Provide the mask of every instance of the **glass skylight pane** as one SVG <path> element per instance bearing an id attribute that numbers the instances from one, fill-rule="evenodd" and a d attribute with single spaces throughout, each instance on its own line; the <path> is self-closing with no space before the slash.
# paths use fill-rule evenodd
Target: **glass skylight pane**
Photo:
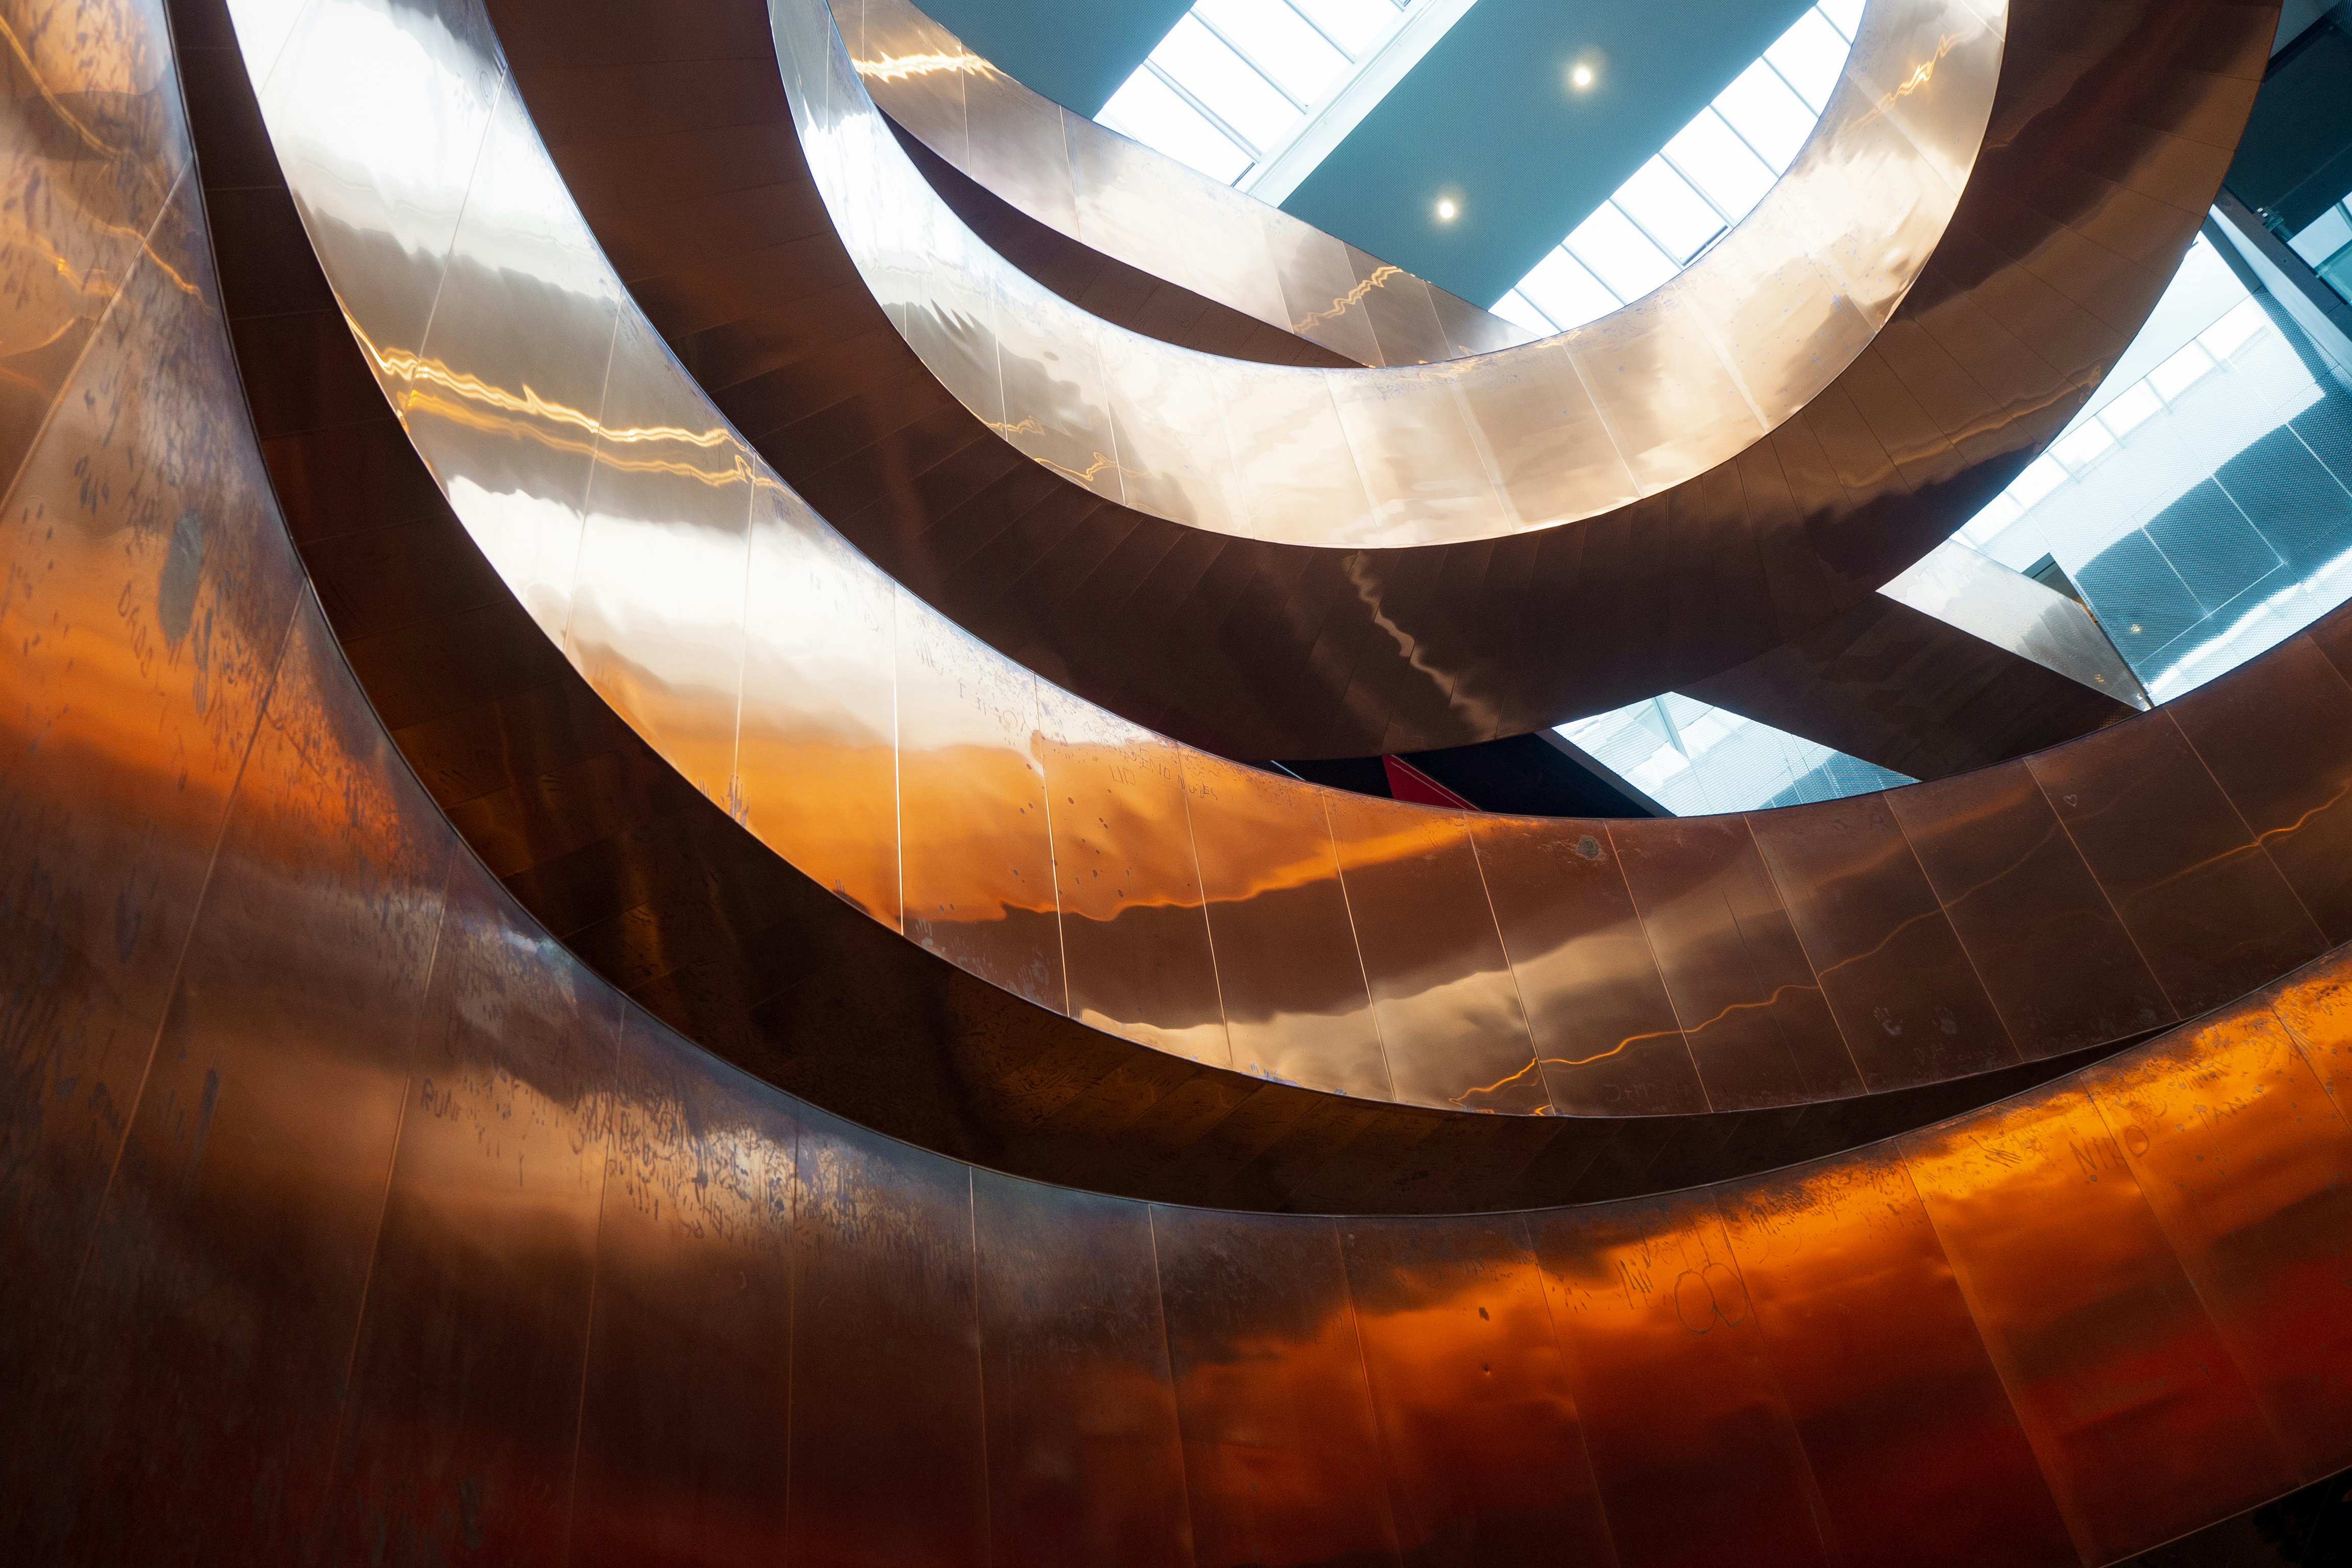
<path id="1" fill-rule="evenodd" d="M 2352 240 L 2352 220 L 2348 220 L 2340 202 L 2297 234 L 2289 242 L 2291 247 L 2308 264 L 2315 268 Z"/>
<path id="2" fill-rule="evenodd" d="M 1565 251 L 1555 247 L 1523 279 L 1517 292 L 1525 296 L 1554 324 L 1549 331 L 1566 331 L 1613 310 L 1623 301 Z"/>
<path id="3" fill-rule="evenodd" d="M 1615 294 L 1629 302 L 1652 290 L 1679 270 L 1612 203 L 1605 203 L 1568 237 L 1567 248 Z"/>
<path id="4" fill-rule="evenodd" d="M 1493 313 L 1541 336 L 1549 336 L 1560 329 L 1517 290 L 1514 289 L 1492 305 Z"/>
<path id="5" fill-rule="evenodd" d="M 1851 53 L 1846 29 L 1858 26 L 1867 0 L 1841 0 L 1835 13 L 1810 10 L 1633 176 L 1562 245 L 1586 270 L 1623 302 L 1639 298 L 1692 262 L 1725 228 L 1744 219 L 1784 173 L 1811 135 Z M 1529 275 L 1519 292 L 1564 328 L 1591 318 L 1591 296 L 1580 293 L 1572 310 L 1559 277 Z M 1556 271 L 1560 264 L 1549 259 L 1539 266 Z"/>
<path id="6" fill-rule="evenodd" d="M 2250 297 L 2232 309 L 2200 335 L 2197 341 L 2218 361 L 2223 361 L 2272 324 L 2258 302 Z"/>
<path id="7" fill-rule="evenodd" d="M 2010 487 L 2007 493 L 2023 509 L 2030 509 L 2066 482 L 2069 477 L 2056 460 L 2045 454 L 2030 465 Z"/>
<path id="8" fill-rule="evenodd" d="M 1669 254 L 1677 266 L 1685 266 L 1723 227 L 1722 219 L 1696 191 L 1662 158 L 1654 157 L 1623 183 L 1612 200 Z"/>
<path id="9" fill-rule="evenodd" d="M 2192 342 L 2151 372 L 2147 380 L 2168 404 L 2214 368 L 2214 362 L 2202 347 Z"/>
<path id="10" fill-rule="evenodd" d="M 1715 99 L 1713 106 L 1778 174 L 1785 171 L 1811 132 L 1819 118 L 1768 64 L 1759 59 Z"/>
<path id="11" fill-rule="evenodd" d="M 1346 71 L 1349 59 L 1281 0 L 1199 0 L 1193 11 L 1300 104 L 1312 104 Z"/>
<path id="12" fill-rule="evenodd" d="M 2050 451 L 2071 471 L 2078 474 L 2116 446 L 2115 437 L 2099 420 L 2092 419 L 2052 445 Z"/>
<path id="13" fill-rule="evenodd" d="M 1351 56 L 1360 56 L 1398 21 L 1400 11 L 1387 0 L 1291 0 L 1295 6 Z"/>
<path id="14" fill-rule="evenodd" d="M 1989 544 L 2012 521 L 2021 514 L 2023 508 L 2012 495 L 2005 491 L 1994 498 L 1959 533 L 1969 543 L 1981 547 Z"/>
<path id="15" fill-rule="evenodd" d="M 1111 99 L 1097 117 L 1099 122 L 1227 184 L 1250 168 L 1253 158 L 1215 128 L 1148 68 L 1139 68 Z"/>
<path id="16" fill-rule="evenodd" d="M 1845 38 L 1852 40 L 1857 34 L 1866 0 L 1822 0 L 1817 8 Z"/>
<path id="17" fill-rule="evenodd" d="M 1775 182 L 1774 171 L 1767 167 L 1711 108 L 1702 110 L 1664 149 L 1664 155 L 1733 223 L 1745 216 Z"/>
<path id="18" fill-rule="evenodd" d="M 2126 435 L 2163 410 L 2161 402 L 2144 381 L 2135 384 L 2111 400 L 2098 417 L 2118 435 Z"/>
<path id="19" fill-rule="evenodd" d="M 1675 815 L 1685 816 L 1838 798 L 1911 782 L 1906 778 L 1757 721 L 1669 692 L 1656 699 L 1559 727 L 1558 731 Z"/>
<path id="20" fill-rule="evenodd" d="M 1260 151 L 1276 144 L 1300 117 L 1300 110 L 1189 12 L 1153 50 L 1150 60 Z"/>
<path id="21" fill-rule="evenodd" d="M 1817 114 L 1824 110 L 1843 67 L 1850 46 L 1816 9 L 1802 16 L 1766 53 L 1766 57 Z"/>

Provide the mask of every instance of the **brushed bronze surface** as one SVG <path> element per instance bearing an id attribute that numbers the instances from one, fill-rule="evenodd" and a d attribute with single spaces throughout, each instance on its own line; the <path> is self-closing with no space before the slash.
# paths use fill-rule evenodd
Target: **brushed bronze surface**
<path id="1" fill-rule="evenodd" d="M 1993 103 L 2008 6 L 1951 0 L 1881 0 L 1867 8 L 1819 124 L 1788 172 L 1730 233 L 1644 299 L 1564 333 L 1477 352 L 1449 342 L 1427 283 L 1065 110 L 1010 103 L 1024 90 L 913 7 L 890 0 L 780 0 L 771 7 L 785 78 L 818 185 L 860 271 L 912 344 L 963 404 L 1026 455 L 1113 500 L 1192 526 L 1295 544 L 1386 547 L 1476 539 L 1565 525 L 1692 479 L 1778 426 L 1845 371 L 1916 279 L 1969 179 Z M 1211 299 L 1255 312 L 1353 361 L 1351 368 L 1244 365 L 1192 353 L 1102 320 L 1010 263 L 964 224 L 889 135 L 875 88 L 898 105 L 908 129 L 966 169 L 984 143 L 1018 196 L 1083 239 L 1097 234 L 1149 274 L 1178 280 L 1212 271 Z M 1139 394 L 1183 378 L 1203 379 L 1232 452 L 1212 462 L 1194 410 Z M 1130 224 L 1103 222 L 1093 198 L 1102 188 L 1163 193 Z M 1496 459 L 1512 448 L 1543 452 L 1549 505 L 1523 510 L 1534 479 Z M 1564 409 L 1544 391 L 1545 372 L 1565 366 L 1588 395 Z M 1091 443 L 1122 380 L 1120 440 Z M 1160 466 L 1149 454 L 1184 454 L 1181 469 Z M 995 374 L 972 380 L 965 367 L 992 359 Z"/>
<path id="2" fill-rule="evenodd" d="M 1679 1112 L 1664 1120 L 1476 1118 L 1321 1092 L 1386 1070 L 1321 792 L 1196 752 L 1181 753 L 1217 997 L 1244 1073 L 1192 1058 L 1202 988 L 1182 847 L 1142 831 L 1170 817 L 1165 778 L 1123 777 L 1132 746 L 1164 759 L 1163 744 L 1045 689 L 1040 696 L 1046 773 L 1068 784 L 1051 814 L 1073 1007 L 1161 1031 L 1171 1050 L 1147 1049 L 1025 1003 L 899 938 L 895 658 L 898 590 L 850 571 L 854 557 L 785 489 L 758 489 L 747 580 L 742 779 L 726 805 L 697 792 L 593 690 L 480 553 L 393 417 L 320 278 L 285 263 L 309 252 L 225 25 L 213 43 L 182 47 L 247 388 L 289 519 L 356 672 L 436 801 L 522 905 L 641 1005 L 737 1064 L 872 1127 L 1004 1169 L 1125 1193 L 1266 1208 L 1429 1209 L 1519 1205 L 1682 1184 L 1837 1150 L 2011 1091 L 2056 1068 L 1931 1086 L 1917 1094 L 1711 1119 L 1694 1079 L 1667 1099 L 1567 1098 L 1579 1110 Z M 1528 926 L 1508 928 L 1522 985 L 1574 976 L 1586 945 L 1540 946 L 1591 913 L 1647 951 L 1612 868 L 1564 905 L 1553 887 L 1564 863 L 1486 856 L 1482 877 L 1513 876 Z M 1661 1028 L 1652 1021 L 1554 1056 L 1685 1054 L 1669 1015 L 1661 1036 L 1610 1055 L 1619 1038 Z M 795 872 L 769 846 L 835 867 L 829 889 Z M 1268 856 L 1302 832 L 1315 847 L 1304 861 Z M 1150 897 L 1130 899 L 1135 873 L 1150 872 Z M 1576 1012 L 1585 1036 L 1615 1024 Z"/>
<path id="3" fill-rule="evenodd" d="M 2280 1489 L 2294 1472 L 2177 1257 L 2089 1092 L 2074 1086 L 1976 1113 L 1904 1141 L 1903 1156 L 2079 1552 L 2095 1563 L 2193 1528 L 2215 1501 L 2232 1512 Z M 2125 1445 L 2147 1451 L 2146 1462 L 2124 1468 L 2113 1457 Z"/>
<path id="4" fill-rule="evenodd" d="M 799 154 L 784 86 L 762 84 L 764 19 L 747 0 L 677 0 L 675 23 L 539 15 L 539 0 L 500 0 L 495 11 L 526 99 L 623 278 L 722 410 L 816 508 L 915 592 L 993 646 L 1133 721 L 1234 756 L 1334 756 L 1429 749 L 1518 732 L 1717 675 L 1834 619 L 1928 552 L 2059 430 L 2153 304 L 2217 183 L 2269 37 L 2255 8 L 2181 3 L 2116 11 L 2029 5 L 2011 17 L 1983 157 L 1916 285 L 1848 370 L 1769 438 L 1668 491 L 1538 535 L 1391 550 L 1294 549 L 1186 528 L 1088 489 L 1106 480 L 1089 446 L 1076 483 L 1015 454 L 987 427 L 995 395 L 949 365 L 982 418 L 925 370 L 881 304 L 864 297 Z M 1232 449 L 1200 441 L 1218 403 L 1213 377 L 1170 360 L 1150 392 L 1181 439 L 1118 436 L 1119 466 L 1187 480 L 1139 479 L 1148 507 L 1187 492 L 1233 527 Z M 1592 395 L 1565 363 L 1559 376 L 1462 405 L 1498 468 L 1530 477 L 1512 507 L 1541 515 L 1586 480 L 1550 429 L 1507 430 L 1501 410 L 1524 399 L 1561 411 Z M 1312 506 L 1362 484 L 1321 447 L 1257 431 L 1290 504 Z M 980 306 L 907 319 L 940 353 Z M 1248 401 L 1293 370 L 1234 363 L 1222 371 Z M 1039 410 L 1036 439 L 1066 444 L 1072 413 Z M 1451 416 L 1415 424 L 1412 440 L 1453 442 Z M 1099 373 L 1081 365 L 1057 376 L 1074 397 Z M 661 42 L 665 25 L 696 40 L 688 51 Z M 1628 385 L 1664 386 L 1627 360 Z"/>
<path id="5" fill-rule="evenodd" d="M 969 223 L 984 208 L 1016 215 L 1064 244 L 1043 246 L 1019 224 L 1001 228 L 992 217 L 972 226 L 1011 259 L 1006 240 L 1069 271 L 1062 281 L 1031 271 L 1064 297 L 1103 314 L 1087 296 L 1123 275 L 1179 289 L 1202 304 L 1158 331 L 1130 321 L 1144 334 L 1215 353 L 1287 363 L 1404 365 L 1458 358 L 1530 342 L 1534 334 L 1125 138 L 1032 91 L 906 0 L 863 0 L 833 12 L 869 97 L 914 143 L 927 178 Z M 1227 318 L 1235 316 L 1275 331 L 1237 332 Z M 968 206 L 957 186 L 995 198 Z M 1314 345 L 1321 353 L 1282 353 L 1284 343 Z"/>
<path id="6" fill-rule="evenodd" d="M 11 1561 L 245 1563 L 381 1555 L 388 1563 L 690 1553 L 703 1560 L 1134 1562 L 1474 1561 L 1533 1528 L 1620 1562 L 1930 1560 L 1979 1541 L 2025 1563 L 2108 1563 L 2352 1463 L 2341 1295 L 2352 963 L 2338 952 L 2164 1038 L 2003 1104 L 1803 1170 L 1612 1205 L 1411 1221 L 1211 1212 L 1035 1187 L 841 1121 L 691 1047 L 582 966 L 488 878 L 399 757 L 308 595 L 237 595 L 300 576 L 243 407 L 192 184 L 176 231 L 149 235 L 0 504 L 11 598 L 0 734 L 12 830 L 0 842 L 7 1012 L 0 1536 Z M 194 733 L 234 758 L 206 812 L 173 815 L 202 759 Z M 179 81 L 162 51 L 140 88 L 176 115 Z M 190 1 L 179 33 L 218 48 L 220 12 Z M 163 17 L 126 2 L 107 16 L 152 42 Z M 957 971 L 845 910 L 942 976 Z M 177 904 L 151 891 L 192 862 Z M 186 510 L 204 542 L 173 549 Z"/>
<path id="7" fill-rule="evenodd" d="M 1436 1120 L 1319 1107 L 1294 1089 L 1446 1113 L 1682 1115 L 1851 1100 L 1869 1089 L 1958 1081 L 2019 1058 L 1943 1044 L 1945 1021 L 1986 1025 L 1968 935 L 1927 904 L 1907 852 L 1873 859 L 1839 894 L 1856 912 L 1806 934 L 1789 917 L 1817 893 L 1777 883 L 1741 821 L 1569 826 L 1568 844 L 1610 844 L 1605 871 L 1556 852 L 1533 868 L 1483 864 L 1464 816 L 1300 787 L 1139 731 L 979 646 L 858 555 L 750 449 L 674 364 L 595 250 L 509 87 L 484 86 L 480 158 L 445 175 L 475 186 L 442 261 L 399 260 L 350 185 L 311 179 L 293 152 L 283 163 L 304 222 L 341 235 L 320 256 L 375 258 L 356 300 L 390 299 L 396 277 L 435 295 L 430 353 L 409 353 L 360 326 L 466 533 L 574 672 L 711 804 L 807 876 L 961 970 L 949 1051 L 914 1082 L 877 1009 L 871 1043 L 837 1026 L 849 967 L 914 974 L 885 934 L 830 935 L 824 902 L 609 738 L 575 735 L 594 699 L 566 694 L 543 647 L 468 588 L 444 616 L 371 605 L 383 531 L 323 552 L 368 633 L 352 650 L 422 770 L 464 775 L 445 791 L 502 877 L 583 953 L 671 1022 L 834 1109 L 945 1151 L 1139 1194 L 1347 1207 L 1420 1184 L 1432 1208 L 1539 1200 L 1588 1168 L 1555 1163 L 1550 1129 L 1435 1132 Z M 282 145 L 359 156 L 327 80 L 374 72 L 404 26 L 470 38 L 359 5 L 344 19 L 306 9 L 258 95 Z M 2025 1058 L 2114 1042 L 2156 1026 L 2121 972 L 2086 996 L 2105 1026 L 2046 1040 L 2038 1019 L 2010 1023 Z M 1646 946 L 1673 1011 L 1632 967 L 1623 1025 L 1574 999 L 1618 985 L 1580 957 L 1588 931 L 1612 931 L 1609 977 Z M 422 582 L 434 549 L 473 559 L 446 531 L 422 530 L 397 548 Z M 1885 963 L 1865 1002 L 1861 956 L 1895 945 L 1938 963 Z M 298 397 L 264 428 L 308 448 Z M 1122 1037 L 1092 1040 L 987 988 Z M 1480 823 L 1493 847 L 1555 827 Z M 274 382 L 283 353 L 257 343 L 249 377 Z M 592 344 L 530 360 L 542 332 Z M 324 479 L 329 447 L 286 467 Z M 871 983 L 917 1001 L 929 982 Z M 2272 975 L 2302 955 L 2258 954 Z"/>

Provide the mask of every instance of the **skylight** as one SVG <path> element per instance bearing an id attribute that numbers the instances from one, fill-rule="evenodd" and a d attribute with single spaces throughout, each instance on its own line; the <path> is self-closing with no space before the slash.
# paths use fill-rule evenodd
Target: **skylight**
<path id="1" fill-rule="evenodd" d="M 1844 67 L 1866 0 L 1822 0 L 1798 21 L 1493 306 L 1496 314 L 1546 335 L 1588 322 L 1649 292 L 1687 266 L 1749 212 L 1790 165 L 1820 120 Z"/>
<path id="2" fill-rule="evenodd" d="M 1475 0 L 1198 0 L 1096 116 L 1099 123 L 1272 204 L 1281 202 L 1473 4 Z"/>
<path id="3" fill-rule="evenodd" d="M 1559 727 L 1557 731 L 1675 816 L 1707 815 L 1833 799 L 1912 782 L 1905 776 L 1766 724 L 1675 692 Z"/>

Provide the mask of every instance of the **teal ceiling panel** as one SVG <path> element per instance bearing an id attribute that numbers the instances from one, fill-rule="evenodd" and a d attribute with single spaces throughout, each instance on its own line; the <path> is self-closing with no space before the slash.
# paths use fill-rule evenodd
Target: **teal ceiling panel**
<path id="1" fill-rule="evenodd" d="M 1788 28 L 1811 0 L 1682 0 L 1675 5 L 1638 5 L 1627 0 L 1480 0 L 1283 205 L 1287 211 L 1482 305 L 1497 299 Z M 1580 63 L 1591 68 L 1591 85 L 1579 89 L 1571 77 Z M 1452 222 L 1439 221 L 1440 200 L 1454 204 Z"/>
<path id="2" fill-rule="evenodd" d="M 1084 115 L 1093 116 L 1190 8 L 1193 0 L 917 0 L 923 9 L 968 45 L 1034 89 Z"/>

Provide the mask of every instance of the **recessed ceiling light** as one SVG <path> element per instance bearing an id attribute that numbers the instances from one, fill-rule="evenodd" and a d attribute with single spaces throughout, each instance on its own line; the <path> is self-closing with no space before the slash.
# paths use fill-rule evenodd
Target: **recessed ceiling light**
<path id="1" fill-rule="evenodd" d="M 1441 198 L 1436 204 L 1435 212 L 1438 221 L 1451 223 L 1458 215 L 1459 209 L 1457 204 L 1451 198 Z"/>
<path id="2" fill-rule="evenodd" d="M 1572 86 L 1579 90 L 1589 89 L 1595 79 L 1595 73 L 1591 64 L 1580 62 L 1571 68 L 1570 79 Z"/>

